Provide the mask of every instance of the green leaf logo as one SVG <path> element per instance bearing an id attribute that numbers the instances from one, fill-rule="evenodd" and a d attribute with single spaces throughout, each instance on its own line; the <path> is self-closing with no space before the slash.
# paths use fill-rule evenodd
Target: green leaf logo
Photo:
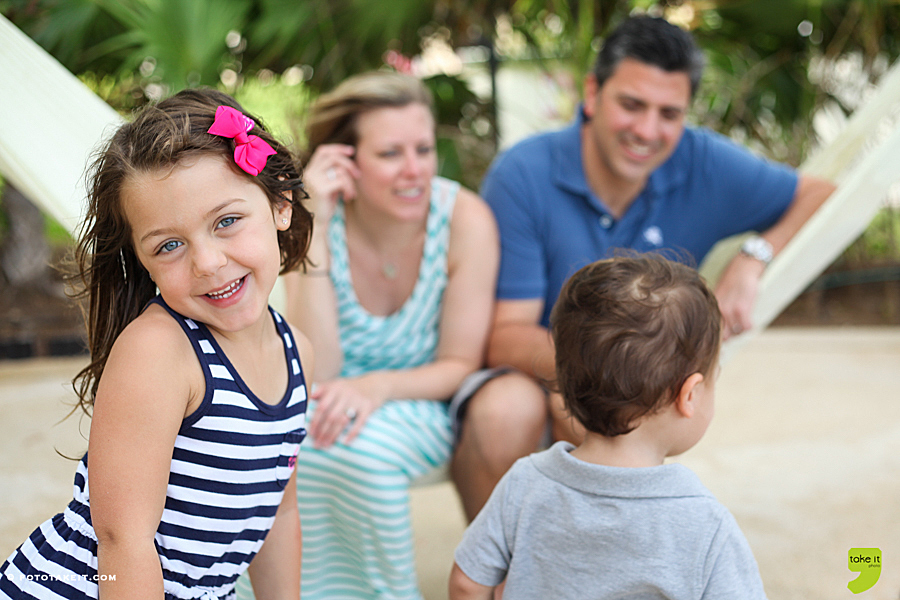
<path id="1" fill-rule="evenodd" d="M 848 583 L 848 588 L 852 593 L 857 594 L 872 588 L 879 579 L 881 571 L 881 562 L 882 554 L 880 549 L 876 548 L 851 548 L 848 552 L 848 567 L 850 571 L 856 572 L 860 573 L 858 577 Z"/>

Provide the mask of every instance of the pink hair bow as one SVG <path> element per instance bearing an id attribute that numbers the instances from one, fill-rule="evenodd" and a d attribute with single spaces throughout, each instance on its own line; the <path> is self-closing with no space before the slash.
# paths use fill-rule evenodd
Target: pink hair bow
<path id="1" fill-rule="evenodd" d="M 239 167 L 251 175 L 256 176 L 265 168 L 267 157 L 277 153 L 266 141 L 255 135 L 248 135 L 248 132 L 256 125 L 253 120 L 232 107 L 222 105 L 217 108 L 213 125 L 208 129 L 208 133 L 215 135 L 234 139 L 236 144 L 234 154 L 235 161 Z"/>

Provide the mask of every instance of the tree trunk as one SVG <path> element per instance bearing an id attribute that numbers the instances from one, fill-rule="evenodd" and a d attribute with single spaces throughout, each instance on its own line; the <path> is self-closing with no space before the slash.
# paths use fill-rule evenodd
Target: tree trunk
<path id="1" fill-rule="evenodd" d="M 44 217 L 40 210 L 12 186 L 7 183 L 0 198 L 0 207 L 7 217 L 8 229 L 0 247 L 0 270 L 9 284 L 14 287 L 29 286 L 44 287 L 49 284 L 49 265 L 51 258 L 51 251 L 44 234 Z"/>

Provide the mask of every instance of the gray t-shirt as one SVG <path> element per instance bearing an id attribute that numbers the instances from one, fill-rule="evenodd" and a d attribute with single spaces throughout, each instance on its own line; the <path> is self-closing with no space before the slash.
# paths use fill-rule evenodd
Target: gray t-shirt
<path id="1" fill-rule="evenodd" d="M 519 460 L 500 481 L 483 510 L 466 531 L 454 557 L 464 573 L 481 585 L 494 586 L 506 579 L 504 597 L 512 600 L 535 599 L 572 600 L 637 598 L 706 599 L 761 599 L 766 598 L 755 559 L 734 518 L 686 466 L 675 464 L 644 468 L 609 467 L 587 463 L 570 455 L 573 445 L 560 441 L 547 450 Z"/>

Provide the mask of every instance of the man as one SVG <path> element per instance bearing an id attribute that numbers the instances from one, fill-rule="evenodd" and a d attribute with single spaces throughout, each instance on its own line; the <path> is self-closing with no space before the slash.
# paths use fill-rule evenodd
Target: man
<path id="1" fill-rule="evenodd" d="M 685 117 L 700 80 L 704 60 L 691 35 L 659 18 L 642 16 L 628 19 L 607 38 L 594 70 L 584 81 L 584 103 L 573 126 L 524 140 L 496 159 L 480 190 L 497 217 L 502 248 L 497 307 L 488 353 L 488 363 L 510 365 L 543 380 L 554 380 L 554 349 L 547 328 L 550 311 L 565 280 L 579 268 L 597 259 L 613 255 L 617 249 L 674 251 L 682 260 L 697 265 L 717 241 L 741 232 L 756 231 L 722 273 L 715 291 L 723 315 L 725 336 L 737 335 L 752 326 L 751 317 L 759 280 L 768 264 L 835 188 L 831 183 L 798 174 L 787 167 L 762 160 L 713 132 L 685 127 Z M 483 460 L 487 465 L 502 445 L 495 426 L 502 421 L 504 410 L 489 412 L 474 404 L 464 426 L 473 437 L 483 428 L 495 437 L 482 436 Z M 565 411 L 558 395 L 550 394 L 555 439 L 567 439 L 577 444 L 582 436 Z M 521 402 L 497 399 L 507 414 L 526 411 Z M 480 423 L 473 414 L 489 414 Z"/>

